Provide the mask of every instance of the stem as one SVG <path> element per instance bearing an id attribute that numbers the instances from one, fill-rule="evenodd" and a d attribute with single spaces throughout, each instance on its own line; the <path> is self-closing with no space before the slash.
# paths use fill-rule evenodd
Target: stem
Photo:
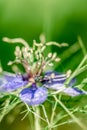
<path id="1" fill-rule="evenodd" d="M 53 108 L 51 118 L 50 122 L 52 122 L 49 124 L 53 124 L 53 120 L 55 115 L 55 111 L 57 106 L 57 101 L 56 101 Z"/>
<path id="2" fill-rule="evenodd" d="M 50 124 L 46 111 L 44 106 L 42 105 L 41 104 L 44 114 L 44 115 L 46 119 L 48 126 L 49 130 L 51 130 Z"/>
<path id="3" fill-rule="evenodd" d="M 29 130 L 34 130 L 34 118 L 32 113 L 28 113 L 29 126 Z"/>
<path id="4" fill-rule="evenodd" d="M 68 114 L 64 114 L 63 116 L 58 114 L 54 120 L 54 123 L 52 124 L 56 125 L 57 123 L 58 122 L 67 117 L 68 117 Z M 78 111 L 78 108 L 77 108 L 72 111 L 71 112 L 72 114 Z M 59 124 L 58 123 L 58 125 L 59 125 Z"/>
<path id="5" fill-rule="evenodd" d="M 62 107 L 68 114 L 70 116 L 71 116 L 72 119 L 84 130 L 86 130 L 87 128 L 87 127 L 84 126 L 82 122 L 79 122 L 81 121 L 77 118 L 76 118 L 74 114 L 71 113 L 73 112 L 70 112 L 66 106 L 58 99 L 56 98 L 58 97 L 54 96 L 55 99 Z"/>
<path id="6" fill-rule="evenodd" d="M 84 57 L 87 53 L 86 49 L 80 36 L 78 36 L 78 41 L 82 49 L 82 51 L 84 55 Z"/>
<path id="7" fill-rule="evenodd" d="M 75 76 L 83 72 L 83 71 L 86 70 L 87 67 L 87 65 L 85 65 L 83 66 L 84 63 L 85 63 L 86 60 L 87 60 L 87 55 L 83 59 L 77 68 L 76 68 L 76 70 L 72 73 L 72 75 L 67 79 L 67 81 L 65 82 L 66 85 L 69 84 L 70 82 Z M 83 66 L 83 67 L 82 66 Z M 81 68 L 82 67 L 82 68 Z"/>
<path id="8" fill-rule="evenodd" d="M 20 103 L 20 101 L 17 101 L 13 103 L 10 103 L 10 98 L 8 98 L 5 103 L 5 105 L 2 109 L 1 113 L 0 114 L 0 123 L 6 114 L 7 115 L 14 107 Z"/>
<path id="9" fill-rule="evenodd" d="M 87 55 L 85 55 L 83 59 L 80 64 L 79 63 L 78 70 L 81 66 L 82 68 L 82 66 L 87 59 Z"/>
<path id="10" fill-rule="evenodd" d="M 28 110 L 30 112 L 45 122 L 47 121 L 38 114 L 30 109 L 28 105 L 25 103 L 26 107 Z"/>
<path id="11" fill-rule="evenodd" d="M 34 130 L 41 130 L 40 120 L 35 114 L 34 117 L 35 121 L 34 119 L 35 123 L 35 125 Z M 38 115 L 40 115 L 40 111 L 39 107 L 36 107 L 36 110 L 35 110 Z"/>
<path id="12" fill-rule="evenodd" d="M 58 127 L 66 124 L 74 122 L 73 120 L 69 120 L 71 121 L 66 121 L 53 126 L 52 128 Z"/>
<path id="13" fill-rule="evenodd" d="M 5 103 L 5 106 L 0 114 L 0 123 L 4 117 L 7 110 L 8 104 L 9 106 L 10 100 L 8 98 Z"/>
<path id="14" fill-rule="evenodd" d="M 79 70 L 75 76 L 76 76 L 83 72 L 87 69 L 87 64 L 85 65 L 79 69 Z"/>

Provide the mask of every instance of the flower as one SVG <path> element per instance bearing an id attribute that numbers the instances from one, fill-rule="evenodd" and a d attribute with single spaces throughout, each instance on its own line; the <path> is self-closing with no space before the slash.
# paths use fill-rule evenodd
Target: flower
<path id="1" fill-rule="evenodd" d="M 20 75 L 10 74 L 9 73 L 7 74 L 5 73 L 3 77 L 5 78 L 3 78 L 4 80 L 4 84 L 2 83 L 0 82 L 2 84 L 3 84 L 3 90 L 6 91 L 11 92 L 17 90 L 18 88 L 22 88 L 22 89 L 19 94 L 20 99 L 25 103 L 27 103 L 29 105 L 34 106 L 32 105 L 37 105 L 41 104 L 47 99 L 48 95 L 48 89 L 57 90 L 57 91 L 60 90 L 64 93 L 71 96 L 77 96 L 81 94 L 83 94 L 83 92 L 75 88 L 73 88 L 73 86 L 75 83 L 75 79 L 73 79 L 70 83 L 68 87 L 64 88 L 64 83 L 66 80 L 67 79 L 66 74 L 61 74 L 54 71 L 50 71 L 50 72 L 45 73 L 43 78 L 39 79 L 41 84 L 41 86 L 37 86 L 37 82 L 36 78 L 37 80 L 36 76 L 34 80 L 36 82 L 32 82 L 31 86 L 26 88 L 26 85 L 30 82 L 32 81 L 29 81 L 28 76 L 27 74 Z"/>
<path id="2" fill-rule="evenodd" d="M 61 45 L 55 42 L 43 42 L 43 39 L 40 43 L 36 43 L 36 41 L 35 40 L 32 49 L 28 44 L 27 42 L 22 39 L 13 39 L 5 38 L 4 40 L 8 42 L 12 42 L 13 43 L 22 41 L 21 42 L 23 46 L 22 49 L 18 46 L 16 46 L 15 53 L 14 53 L 16 57 L 14 61 L 10 61 L 9 64 L 10 65 L 14 63 L 18 63 L 22 64 L 25 70 L 25 74 L 13 74 L 5 73 L 4 72 L 3 77 L 0 78 L 0 84 L 1 88 L 0 90 L 6 91 L 11 93 L 13 91 L 17 91 L 17 96 L 19 95 L 19 98 L 25 103 L 32 106 L 42 104 L 47 99 L 48 95 L 48 91 L 49 89 L 57 91 L 60 90 L 64 93 L 71 96 L 76 96 L 84 93 L 78 89 L 73 87 L 73 86 L 75 83 L 75 79 L 72 79 L 70 83 L 65 87 L 65 82 L 67 79 L 68 78 L 66 74 L 62 74 L 54 71 L 46 72 L 45 74 L 45 70 L 47 66 L 52 66 L 54 62 L 59 62 L 60 60 L 60 58 L 58 57 L 56 52 L 52 53 L 51 52 L 46 56 L 44 56 L 44 52 L 46 48 L 47 47 L 51 45 L 56 45 L 54 46 L 60 47 L 65 45 L 66 47 L 66 44 L 61 44 Z M 16 90 L 18 90 L 20 87 L 20 92 Z"/>

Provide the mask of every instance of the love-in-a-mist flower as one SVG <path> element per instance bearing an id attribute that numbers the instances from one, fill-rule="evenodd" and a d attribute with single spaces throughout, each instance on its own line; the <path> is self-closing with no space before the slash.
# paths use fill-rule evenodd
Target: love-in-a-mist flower
<path id="1" fill-rule="evenodd" d="M 20 49 L 20 47 L 18 46 L 16 47 L 15 54 L 16 57 L 14 61 L 10 61 L 9 64 L 18 63 L 22 64 L 25 70 L 25 74 L 12 74 L 4 73 L 3 76 L 0 80 L 1 87 L 3 90 L 4 91 L 10 92 L 10 93 L 15 91 L 17 92 L 17 96 L 25 103 L 32 106 L 33 105 L 38 105 L 44 102 L 47 98 L 49 94 L 49 89 L 57 91 L 59 91 L 59 90 L 64 93 L 71 96 L 76 96 L 80 94 L 83 94 L 83 92 L 75 88 L 73 88 L 73 86 L 75 83 L 75 79 L 72 79 L 68 85 L 67 84 L 67 88 L 64 83 L 68 78 L 67 72 L 66 74 L 61 74 L 54 71 L 47 71 L 46 73 L 46 68 L 52 66 L 54 62 L 59 62 L 60 60 L 60 59 L 57 55 L 57 53 L 51 53 L 51 52 L 44 56 L 45 50 L 48 46 L 53 45 L 55 45 L 59 47 L 68 45 L 66 44 L 59 44 L 55 42 L 47 42 L 43 41 L 43 37 L 41 43 L 36 43 L 36 41 L 34 41 L 32 49 L 27 42 L 22 39 L 14 39 L 4 38 L 4 41 L 15 43 L 16 42 L 20 42 L 25 46 Z M 3 79 L 4 82 L 1 82 L 2 80 Z M 21 89 L 20 90 L 20 91 L 17 90 Z"/>

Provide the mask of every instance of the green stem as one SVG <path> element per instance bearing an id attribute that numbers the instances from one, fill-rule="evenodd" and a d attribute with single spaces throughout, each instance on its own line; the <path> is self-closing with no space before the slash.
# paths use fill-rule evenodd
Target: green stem
<path id="1" fill-rule="evenodd" d="M 5 105 L 1 113 L 0 114 L 0 123 L 2 121 L 3 117 L 4 117 L 7 110 L 8 104 L 9 106 L 10 100 L 8 98 L 5 103 Z"/>
<path id="2" fill-rule="evenodd" d="M 62 116 L 58 114 L 54 120 L 54 124 L 53 122 L 54 125 L 58 122 L 67 117 L 68 117 L 68 114 L 66 114 Z M 71 112 L 72 114 L 78 111 L 78 108 L 77 108 L 72 111 Z M 58 123 L 58 125 L 59 125 L 59 124 Z"/>
<path id="3" fill-rule="evenodd" d="M 79 122 L 81 121 L 77 118 L 76 118 L 74 114 L 71 113 L 73 112 L 70 112 L 66 106 L 58 99 L 56 98 L 58 97 L 54 96 L 55 99 L 62 107 L 68 114 L 70 117 L 71 115 L 71 117 L 83 130 L 87 130 L 87 127 L 84 126 L 82 122 Z"/>
<path id="4" fill-rule="evenodd" d="M 82 49 L 82 51 L 84 55 L 84 57 L 87 53 L 86 49 L 80 36 L 78 36 L 78 41 Z"/>
<path id="5" fill-rule="evenodd" d="M 55 115 L 55 111 L 57 106 L 57 101 L 56 101 L 52 110 L 51 121 L 50 119 L 50 124 L 53 124 L 53 120 Z"/>
<path id="6" fill-rule="evenodd" d="M 68 121 L 66 121 L 53 126 L 52 128 L 55 128 L 66 124 L 71 123 L 74 121 L 72 120 Z"/>
<path id="7" fill-rule="evenodd" d="M 0 114 L 0 123 L 6 114 L 7 115 L 14 107 L 20 103 L 20 101 L 17 101 L 13 103 L 10 103 L 10 101 L 11 97 L 7 99 L 5 103 L 5 105 L 2 110 Z"/>
<path id="8" fill-rule="evenodd" d="M 41 130 L 40 120 L 35 114 L 34 117 L 35 120 L 34 121 L 35 125 L 34 130 Z M 40 111 L 39 107 L 36 107 L 35 112 L 39 115 L 40 115 Z"/>
<path id="9" fill-rule="evenodd" d="M 77 71 L 76 75 L 74 76 L 76 76 L 83 72 L 87 69 L 87 64 L 85 65 L 78 70 L 80 71 Z"/>
<path id="10" fill-rule="evenodd" d="M 30 109 L 28 105 L 25 103 L 26 107 L 28 110 L 30 112 L 45 122 L 47 121 L 38 114 Z"/>
<path id="11" fill-rule="evenodd" d="M 72 75 L 67 79 L 67 81 L 65 82 L 66 85 L 70 83 L 71 80 L 76 76 L 81 73 L 87 69 L 87 65 L 85 65 L 83 66 L 84 63 L 85 63 L 86 60 L 87 60 L 87 55 L 83 59 L 77 68 L 76 68 L 76 70 L 72 73 Z M 83 67 L 82 66 L 83 66 Z M 81 68 L 82 67 L 82 68 Z"/>
<path id="12" fill-rule="evenodd" d="M 50 122 L 49 121 L 46 111 L 45 107 L 42 105 L 41 104 L 43 111 L 44 115 L 46 119 L 48 126 L 46 127 L 50 129 L 48 130 L 51 130 Z"/>
<path id="13" fill-rule="evenodd" d="M 34 118 L 32 113 L 28 113 L 29 126 L 29 130 L 34 130 Z"/>

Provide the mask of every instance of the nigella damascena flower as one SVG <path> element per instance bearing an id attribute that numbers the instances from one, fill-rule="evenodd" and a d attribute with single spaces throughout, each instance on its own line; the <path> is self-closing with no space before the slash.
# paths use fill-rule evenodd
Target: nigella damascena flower
<path id="1" fill-rule="evenodd" d="M 52 66 L 54 62 L 59 62 L 60 60 L 60 58 L 58 57 L 56 52 L 52 53 L 50 52 L 46 57 L 44 54 L 46 47 L 51 46 L 49 45 L 54 45 L 58 47 L 66 46 L 68 44 L 59 44 L 55 42 L 47 42 L 46 44 L 45 40 L 43 43 L 43 37 L 42 40 L 40 43 L 36 43 L 34 40 L 33 47 L 30 47 L 28 43 L 22 39 L 14 39 L 4 38 L 4 41 L 15 43 L 16 42 L 21 42 L 23 46 L 21 49 L 18 45 L 16 48 L 14 53 L 16 57 L 14 61 L 12 63 L 12 61 L 8 64 L 10 65 L 16 62 L 22 64 L 25 70 L 25 74 L 16 74 L 18 75 L 12 74 L 14 75 L 10 74 L 10 75 L 5 73 L 1 79 L 0 77 L 0 84 L 1 88 L 0 90 L 6 91 L 12 93 L 10 92 L 15 91 L 17 92 L 17 97 L 19 94 L 19 98 L 25 103 L 32 106 L 33 105 L 38 105 L 44 102 L 47 98 L 49 89 L 57 91 L 60 90 L 64 93 L 71 96 L 76 96 L 82 94 L 83 94 L 83 92 L 73 87 L 75 83 L 75 79 L 72 79 L 70 83 L 65 87 L 65 84 L 64 84 L 67 79 L 68 78 L 66 74 L 61 74 L 54 71 L 49 71 L 51 72 L 44 73 L 47 66 Z M 20 89 L 20 91 L 18 91 L 16 90 Z"/>
<path id="2" fill-rule="evenodd" d="M 64 83 L 66 80 L 66 75 L 64 74 L 60 74 L 56 72 L 51 72 L 53 71 L 45 73 L 44 77 L 40 79 L 40 81 L 42 85 L 38 87 L 37 88 L 37 83 L 35 80 L 34 84 L 33 82 L 29 88 L 25 88 L 25 87 L 29 82 L 28 76 L 27 74 L 25 75 L 13 75 L 9 74 L 11 75 L 4 74 L 4 78 L 5 82 L 3 86 L 4 90 L 8 91 L 9 92 L 17 90 L 17 89 L 22 87 L 23 88 L 19 95 L 20 99 L 24 102 L 30 105 L 38 105 L 42 103 L 46 100 L 48 96 L 48 92 L 47 87 L 48 89 L 57 90 L 62 90 L 62 92 L 68 94 L 66 95 L 75 96 L 82 94 L 83 94 L 83 92 L 77 89 L 72 87 L 75 83 L 75 79 L 74 79 L 70 82 L 69 87 L 65 88 L 64 87 Z M 36 80 L 36 77 L 35 78 Z"/>

